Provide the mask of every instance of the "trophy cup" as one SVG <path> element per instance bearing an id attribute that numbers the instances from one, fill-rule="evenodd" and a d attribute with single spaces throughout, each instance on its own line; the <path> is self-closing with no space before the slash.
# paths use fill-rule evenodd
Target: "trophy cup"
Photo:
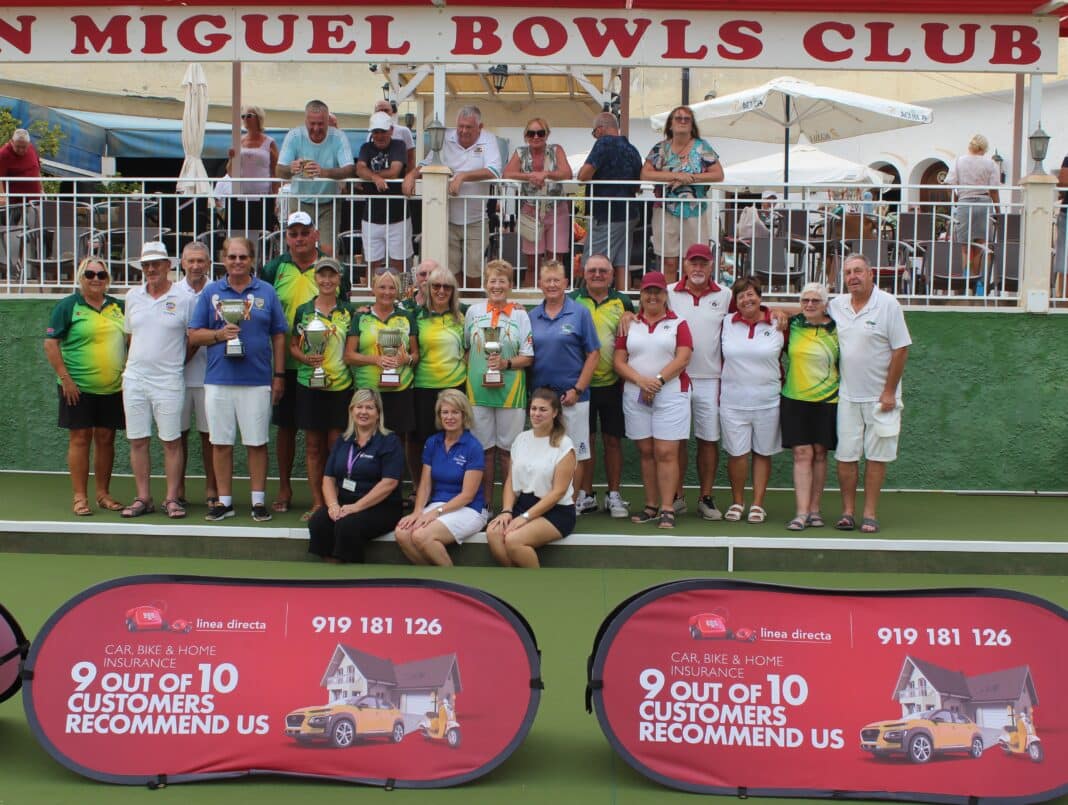
<path id="1" fill-rule="evenodd" d="M 502 328 L 498 326 L 482 327 L 483 341 L 483 351 L 488 360 L 492 356 L 500 357 L 501 351 L 500 337 Z M 503 383 L 502 373 L 499 369 L 487 369 L 483 376 L 482 385 L 486 387 L 502 387 Z"/>
<path id="2" fill-rule="evenodd" d="M 323 356 L 332 329 L 319 318 L 315 316 L 303 329 L 304 341 L 309 355 Z M 323 389 L 327 385 L 325 372 L 322 366 L 316 366 L 313 371 L 308 384 L 309 388 Z"/>
<path id="3" fill-rule="evenodd" d="M 228 323 L 240 325 L 240 323 L 248 317 L 249 306 L 247 300 L 241 299 L 223 299 L 216 302 L 216 308 L 220 317 Z M 244 347 L 239 336 L 227 340 L 225 348 L 225 356 L 231 358 L 244 358 Z"/>
<path id="4" fill-rule="evenodd" d="M 380 354 L 390 357 L 396 357 L 402 349 L 403 335 L 399 329 L 393 328 L 384 328 L 378 332 L 377 344 Z M 382 368 L 379 386 L 385 388 L 396 387 L 400 385 L 399 371 L 395 368 L 391 369 Z"/>

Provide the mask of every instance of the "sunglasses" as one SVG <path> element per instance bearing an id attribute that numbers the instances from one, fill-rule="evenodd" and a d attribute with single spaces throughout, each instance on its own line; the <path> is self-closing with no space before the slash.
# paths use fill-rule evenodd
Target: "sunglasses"
<path id="1" fill-rule="evenodd" d="M 256 114 L 252 113 L 241 113 L 240 118 L 244 120 L 245 119 L 255 118 L 259 117 Z"/>
<path id="2" fill-rule="evenodd" d="M 435 291 L 448 290 L 452 290 L 453 286 L 449 284 L 445 283 L 431 283 L 430 286 L 431 290 Z"/>
<path id="3" fill-rule="evenodd" d="M 692 122 L 693 118 L 689 116 L 675 116 L 673 119 L 677 122 Z"/>
<path id="4" fill-rule="evenodd" d="M 541 138 L 547 136 L 547 130 L 525 130 L 525 136 L 533 138 Z"/>
<path id="5" fill-rule="evenodd" d="M 231 254 L 226 255 L 227 259 L 234 260 L 247 260 L 251 259 L 250 255 L 246 254 L 237 255 Z"/>
<path id="6" fill-rule="evenodd" d="M 806 299 L 804 298 L 800 300 L 802 305 L 810 304 L 813 305 L 822 303 L 822 299 Z"/>
<path id="7" fill-rule="evenodd" d="M 98 271 L 88 270 L 84 270 L 83 275 L 86 279 L 93 280 L 107 280 L 109 277 L 109 272 L 102 270 Z"/>

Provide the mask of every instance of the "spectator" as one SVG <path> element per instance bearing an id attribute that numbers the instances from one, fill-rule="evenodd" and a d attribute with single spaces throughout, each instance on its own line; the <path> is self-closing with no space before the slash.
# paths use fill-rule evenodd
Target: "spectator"
<path id="1" fill-rule="evenodd" d="M 496 137 L 483 130 L 481 112 L 476 106 L 465 106 L 458 112 L 456 129 L 447 131 L 441 157 L 445 165 L 454 172 L 449 182 L 449 267 L 457 277 L 458 284 L 466 277 L 465 287 L 481 284 L 481 268 L 487 245 L 486 201 L 491 189 L 489 182 L 501 176 L 501 159 Z M 404 195 L 413 196 L 416 182 L 428 161 L 424 161 L 416 170 L 406 175 L 403 184 Z"/>
<path id="2" fill-rule="evenodd" d="M 911 340 L 900 305 L 893 296 L 875 287 L 873 269 L 864 255 L 851 255 L 844 261 L 843 274 L 847 293 L 833 299 L 827 311 L 835 321 L 840 345 L 840 382 L 837 431 L 838 443 L 836 452 L 838 476 L 843 500 L 843 512 L 835 527 L 841 531 L 855 528 L 855 502 L 861 454 L 866 460 L 864 483 L 865 497 L 860 531 L 868 535 L 880 531 L 877 509 L 887 463 L 896 460 L 902 408 L 901 381 Z"/>
<path id="3" fill-rule="evenodd" d="M 231 231 L 258 230 L 273 231 L 277 224 L 275 209 L 276 171 L 279 158 L 278 147 L 274 140 L 265 133 L 265 114 L 260 106 L 244 105 L 240 113 L 245 129 L 240 142 L 239 169 L 240 181 L 234 184 L 227 223 Z M 235 154 L 232 148 L 228 150 L 227 176 L 233 176 L 232 165 Z"/>
<path id="4" fill-rule="evenodd" d="M 525 145 L 518 147 L 504 169 L 502 178 L 521 181 L 520 193 L 519 229 L 522 253 L 528 256 L 528 266 L 533 267 L 536 275 L 541 256 L 563 262 L 571 247 L 571 217 L 570 202 L 559 199 L 563 194 L 563 187 L 560 183 L 571 179 L 573 174 L 562 146 L 547 142 L 551 130 L 544 118 L 536 117 L 526 123 L 524 134 Z"/>
<path id="5" fill-rule="evenodd" d="M 604 506 L 613 518 L 624 518 L 628 515 L 627 502 L 621 497 L 622 461 L 621 439 L 626 434 L 620 380 L 614 368 L 615 338 L 624 314 L 633 314 L 633 305 L 629 298 L 612 288 L 613 266 L 608 257 L 602 254 L 594 254 L 586 259 L 584 270 L 585 285 L 570 296 L 589 310 L 600 342 L 600 352 L 597 365 L 590 380 L 589 432 L 591 460 L 581 464 L 576 494 L 576 509 L 579 515 L 597 511 L 597 502 L 593 487 L 595 458 L 594 437 L 599 425 L 603 447 L 607 488 Z"/>
<path id="6" fill-rule="evenodd" d="M 770 238 L 772 234 L 773 216 L 773 205 L 777 197 L 774 193 L 764 192 L 759 209 L 755 203 L 745 206 L 738 216 L 735 226 L 735 236 L 744 243 L 751 244 L 753 240 Z"/>
<path id="7" fill-rule="evenodd" d="M 685 370 L 693 351 L 693 340 L 687 323 L 670 310 L 666 280 L 660 272 L 649 272 L 642 278 L 640 313 L 625 335 L 618 336 L 615 344 L 614 369 L 624 382 L 622 398 L 627 437 L 635 442 L 640 458 L 645 500 L 643 511 L 631 519 L 637 524 L 657 519 L 659 528 L 668 529 L 675 527 L 674 498 L 678 481 L 679 442 L 688 440 L 690 427 L 690 382 Z"/>
<path id="8" fill-rule="evenodd" d="M 40 180 L 41 172 L 40 160 L 27 129 L 14 129 L 9 142 L 0 147 L 0 175 L 6 196 L 0 196 L 0 204 L 7 204 L 7 222 L 10 227 L 25 221 L 24 208 L 26 204 L 43 194 L 43 188 Z"/>
<path id="9" fill-rule="evenodd" d="M 143 273 L 144 284 L 131 289 L 125 300 L 125 323 L 129 352 L 123 377 L 123 401 L 127 435 L 130 446 L 130 460 L 136 487 L 136 498 L 120 512 L 123 518 L 134 518 L 153 512 L 155 508 L 150 486 L 151 462 L 149 447 L 153 420 L 163 447 L 166 488 L 163 510 L 170 519 L 186 517 L 186 508 L 179 500 L 182 461 L 181 414 L 184 401 L 184 370 L 187 354 L 187 331 L 196 298 L 176 288 L 168 276 L 177 261 L 169 256 L 163 242 L 145 242 L 140 259 L 130 264 Z"/>
<path id="10" fill-rule="evenodd" d="M 470 431 L 472 419 L 470 405 L 463 393 L 454 389 L 445 389 L 438 394 L 434 413 L 440 431 L 428 439 L 423 451 L 421 476 L 415 503 L 415 512 L 402 519 L 397 525 L 395 534 L 398 546 L 413 564 L 453 565 L 447 550 L 448 544 L 460 543 L 482 530 L 486 522 L 482 482 L 484 455 L 482 446 Z"/>
<path id="11" fill-rule="evenodd" d="M 254 246 L 246 237 L 231 237 L 223 243 L 227 276 L 207 286 L 199 299 L 190 323 L 191 346 L 208 346 L 205 397 L 219 499 L 208 511 L 206 520 L 218 521 L 234 516 L 233 495 L 233 447 L 239 428 L 242 442 L 246 445 L 251 486 L 252 517 L 257 523 L 273 518 L 265 503 L 270 411 L 284 393 L 285 337 L 288 330 L 285 315 L 272 286 L 251 274 L 255 258 Z M 244 320 L 239 325 L 222 319 L 220 306 L 223 300 L 241 300 L 245 306 Z M 227 340 L 240 338 L 245 353 L 239 357 L 227 355 Z"/>
<path id="12" fill-rule="evenodd" d="M 333 256 L 337 219 L 334 196 L 339 192 L 338 181 L 350 178 L 355 174 L 355 168 L 348 140 L 340 130 L 328 126 L 329 108 L 322 101 L 312 100 L 305 106 L 305 126 L 290 130 L 283 142 L 276 169 L 279 178 L 292 181 L 292 194 L 299 198 L 300 209 L 310 215 L 319 234 L 322 253 Z"/>
<path id="13" fill-rule="evenodd" d="M 367 218 L 361 222 L 361 236 L 365 257 L 372 272 L 376 273 L 386 266 L 399 274 L 406 271 L 413 252 L 411 226 L 406 200 L 400 193 L 401 181 L 406 171 L 406 155 L 402 141 L 392 138 L 392 121 L 387 113 L 377 112 L 370 119 L 370 140 L 361 147 L 356 165 L 356 174 L 362 181 L 358 192 L 369 196 Z"/>
<path id="14" fill-rule="evenodd" d="M 396 117 L 397 107 L 396 102 L 382 99 L 376 102 L 373 113 L 384 113 L 390 116 L 392 127 L 392 139 L 401 141 L 405 149 L 406 161 L 406 173 L 414 171 L 416 167 L 416 150 L 414 137 L 410 128 L 397 122 Z M 368 142 L 370 139 L 370 132 L 368 132 Z"/>
<path id="15" fill-rule="evenodd" d="M 967 154 L 958 158 L 950 168 L 944 180 L 945 184 L 954 186 L 953 237 L 955 243 L 961 244 L 962 256 L 972 278 L 977 281 L 982 278 L 981 258 L 986 249 L 987 242 L 995 238 L 993 217 L 999 203 L 999 192 L 995 187 L 1000 184 L 1000 172 L 995 162 L 986 155 L 989 145 L 986 136 L 977 134 L 969 141 Z"/>
<path id="16" fill-rule="evenodd" d="M 694 243 L 708 244 L 710 238 L 711 214 L 706 202 L 700 200 L 707 196 L 708 188 L 703 184 L 723 181 L 723 167 L 715 150 L 701 138 L 692 108 L 680 105 L 669 114 L 664 131 L 665 138 L 650 150 L 641 171 L 641 180 L 665 183 L 658 189 L 665 199 L 656 206 L 652 218 L 654 252 L 661 258 L 664 275 L 669 283 L 675 283 L 678 274 L 680 257 Z"/>
<path id="17" fill-rule="evenodd" d="M 594 255 L 607 255 L 615 269 L 615 288 L 625 290 L 634 220 L 638 217 L 631 214 L 629 199 L 633 199 L 638 190 L 638 181 L 642 167 L 640 152 L 620 133 L 615 116 L 609 112 L 602 112 L 594 119 L 592 135 L 596 142 L 578 173 L 578 181 L 593 182 L 590 187 L 590 225 L 587 236 L 584 259 L 588 261 Z M 644 263 L 644 252 L 637 257 Z M 616 201 L 606 201 L 601 199 L 623 199 Z"/>
<path id="18" fill-rule="evenodd" d="M 191 354 L 185 365 L 184 372 L 185 393 L 181 418 L 182 426 L 182 466 L 177 499 L 184 508 L 188 508 L 185 484 L 186 473 L 189 450 L 188 438 L 194 415 L 200 439 L 205 476 L 205 499 L 209 508 L 218 502 L 217 491 L 204 395 L 204 382 L 207 365 L 207 347 L 190 348 Z M 185 274 L 184 280 L 178 283 L 178 288 L 193 298 L 193 308 L 207 284 L 211 265 L 210 252 L 206 244 L 199 241 L 191 241 L 182 250 L 181 267 Z"/>
<path id="19" fill-rule="evenodd" d="M 404 465 L 403 449 L 399 440 L 383 426 L 381 397 L 372 389 L 357 389 L 348 407 L 348 427 L 342 437 L 335 442 L 325 465 L 322 493 L 325 503 L 309 520 L 309 552 L 329 562 L 363 562 L 366 543 L 394 529 L 401 516 L 400 484 Z"/>
<path id="20" fill-rule="evenodd" d="M 429 297 L 426 287 L 426 283 L 430 273 L 441 266 L 435 259 L 427 258 L 420 262 L 413 271 L 413 282 L 406 288 L 405 297 L 399 304 L 408 311 L 415 311 L 418 307 L 426 305 Z"/>
<path id="21" fill-rule="evenodd" d="M 44 344 L 46 358 L 56 374 L 59 405 L 58 427 L 69 430 L 67 461 L 73 489 L 73 513 L 79 517 L 93 514 L 88 502 L 88 485 L 90 446 L 95 448 L 94 469 L 98 507 L 119 512 L 123 507 L 109 493 L 114 457 L 115 430 L 125 428 L 121 389 L 126 350 L 123 302 L 106 294 L 111 279 L 106 265 L 100 258 L 90 257 L 81 261 L 76 274 L 79 289 L 59 302 L 52 310 Z"/>
<path id="22" fill-rule="evenodd" d="M 502 489 L 503 509 L 488 527 L 487 534 L 490 551 L 501 566 L 536 568 L 540 566 L 536 551 L 538 547 L 566 537 L 574 530 L 577 515 L 573 500 L 572 480 L 575 474 L 575 450 L 571 439 L 566 435 L 560 398 L 554 389 L 538 388 L 533 392 L 529 408 L 531 429 L 520 434 L 513 443 L 514 458 Z"/>

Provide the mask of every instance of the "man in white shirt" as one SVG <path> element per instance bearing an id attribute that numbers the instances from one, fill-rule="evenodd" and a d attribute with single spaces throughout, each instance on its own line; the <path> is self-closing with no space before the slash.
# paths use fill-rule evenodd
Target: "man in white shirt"
<path id="1" fill-rule="evenodd" d="M 855 504 L 861 454 L 866 460 L 864 479 L 865 496 L 860 532 L 872 535 L 880 530 L 877 507 L 888 464 L 896 459 L 902 409 L 900 384 L 911 340 L 900 305 L 894 297 L 875 287 L 873 268 L 863 255 L 850 255 L 843 264 L 843 280 L 848 293 L 837 297 L 830 303 L 828 313 L 835 320 L 840 346 L 840 388 L 839 392 L 837 466 L 844 511 L 835 526 L 841 531 L 855 528 Z"/>
<path id="2" fill-rule="evenodd" d="M 388 100 L 380 100 L 375 103 L 374 113 L 384 113 L 389 115 L 392 122 L 391 138 L 403 142 L 407 157 L 406 172 L 414 171 L 416 167 L 416 152 L 415 141 L 411 129 L 397 122 L 396 117 L 396 103 Z M 371 130 L 368 129 L 367 141 L 371 140 Z"/>

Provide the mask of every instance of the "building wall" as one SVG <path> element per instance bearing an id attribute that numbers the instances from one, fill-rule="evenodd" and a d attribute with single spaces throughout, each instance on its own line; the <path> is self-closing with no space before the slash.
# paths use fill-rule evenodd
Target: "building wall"
<path id="1" fill-rule="evenodd" d="M 904 380 L 904 422 L 898 461 L 889 468 L 887 488 L 1018 490 L 1064 491 L 1068 486 L 1068 348 L 1068 316 L 1030 316 L 1021 314 L 917 311 L 906 314 L 913 340 Z M 8 426 L 0 430 L 0 469 L 65 471 L 66 434 L 55 426 L 56 395 L 54 378 L 45 360 L 41 345 L 45 324 L 55 299 L 0 299 L 0 316 L 6 325 L 0 333 L 0 367 Z M 784 453 L 774 459 L 773 486 L 791 487 L 789 455 Z M 120 436 L 117 446 L 116 471 L 129 473 L 127 442 Z M 626 468 L 639 466 L 632 446 L 627 445 Z M 199 450 L 194 448 L 190 472 L 200 473 Z M 154 470 L 160 473 L 163 458 L 154 442 Z M 625 482 L 638 484 L 637 469 L 629 469 Z M 303 474 L 303 456 L 297 456 L 297 474 Z M 725 468 L 721 466 L 718 481 L 725 485 Z M 235 451 L 243 463 L 243 450 Z M 837 485 L 832 473 L 829 486 Z"/>

